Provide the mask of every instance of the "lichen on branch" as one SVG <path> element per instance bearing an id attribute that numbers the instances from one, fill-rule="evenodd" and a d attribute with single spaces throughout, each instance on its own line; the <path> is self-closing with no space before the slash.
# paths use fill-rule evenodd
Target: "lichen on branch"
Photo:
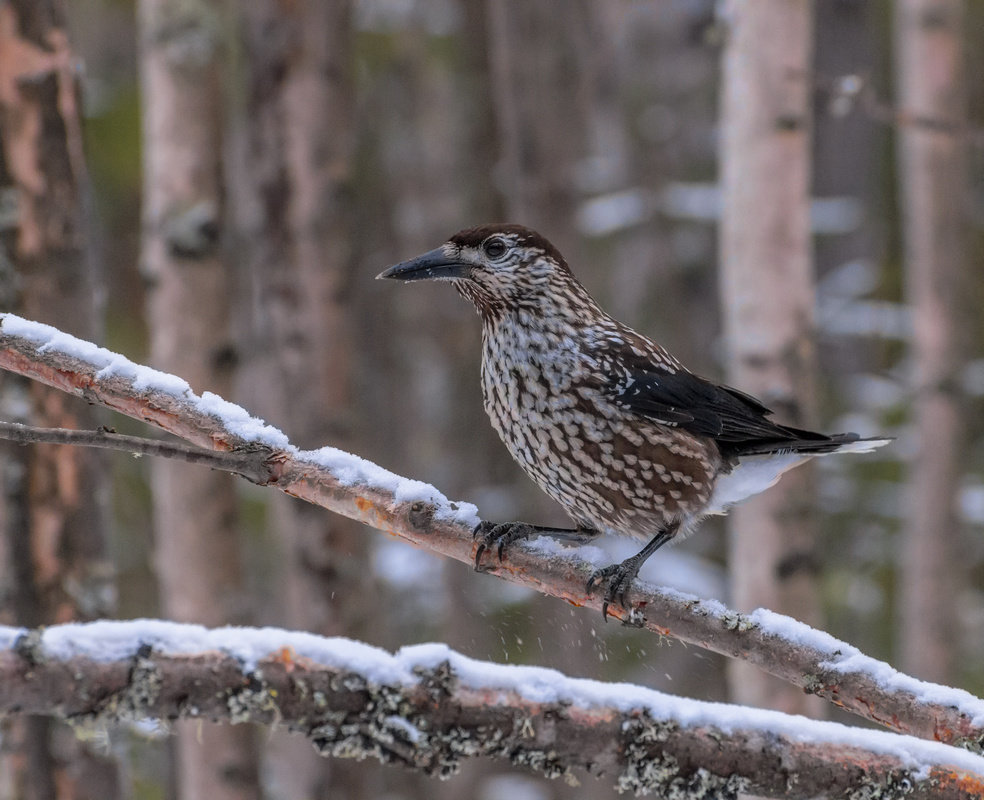
<path id="1" fill-rule="evenodd" d="M 307 738 L 323 756 L 375 759 L 444 778 L 454 774 L 468 758 L 501 758 L 543 775 L 575 783 L 596 776 L 624 791 L 667 797 L 734 799 L 742 791 L 770 797 L 865 796 L 968 800 L 984 789 L 984 758 L 939 743 L 748 708 L 685 699 L 634 686 L 570 678 L 554 670 L 489 663 L 468 658 L 440 644 L 416 645 L 393 654 L 355 641 L 267 628 L 207 628 L 153 620 L 57 625 L 42 631 L 0 627 L 0 713 L 57 715 L 77 723 L 105 724 L 121 720 L 199 718 L 234 724 L 247 722 L 283 727 Z"/>
<path id="2" fill-rule="evenodd" d="M 471 533 L 480 519 L 473 504 L 450 501 L 433 486 L 395 474 L 357 456 L 329 447 L 304 452 L 293 446 L 282 432 L 249 415 L 245 410 L 207 392 L 197 396 L 183 379 L 133 363 L 124 357 L 48 326 L 0 313 L 0 367 L 157 426 L 202 449 L 235 456 L 260 453 L 260 463 L 253 474 L 234 458 L 241 468 L 211 464 L 379 529 L 422 548 L 472 565 L 476 546 Z M 742 615 L 717 602 L 635 581 L 630 610 L 613 607 L 610 612 L 627 622 L 752 664 L 860 716 L 900 732 L 963 746 L 978 753 L 984 750 L 984 702 L 964 691 L 915 680 L 808 625 L 764 610 Z M 491 563 L 485 572 L 579 605 L 600 610 L 602 598 L 585 590 L 586 580 L 596 567 L 587 549 L 541 548 L 535 542 L 511 547 L 506 560 Z"/>

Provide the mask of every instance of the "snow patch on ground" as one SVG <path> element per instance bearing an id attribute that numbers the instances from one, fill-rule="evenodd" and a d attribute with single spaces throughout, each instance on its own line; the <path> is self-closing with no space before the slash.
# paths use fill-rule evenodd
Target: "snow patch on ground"
<path id="1" fill-rule="evenodd" d="M 6 626 L 0 626 L 0 649 L 5 650 L 11 650 L 18 638 L 26 632 L 26 629 Z"/>
<path id="2" fill-rule="evenodd" d="M 219 651 L 237 658 L 249 671 L 265 657 L 289 646 L 297 656 L 336 668 L 359 672 L 374 683 L 410 686 L 418 683 L 417 669 L 431 670 L 448 661 L 463 686 L 513 692 L 532 702 L 551 703 L 562 701 L 582 707 L 612 707 L 624 712 L 646 709 L 657 719 L 674 721 L 683 726 L 714 726 L 726 732 L 755 729 L 788 737 L 793 741 L 834 743 L 855 746 L 898 758 L 919 777 L 925 777 L 933 765 L 945 764 L 984 776 L 984 758 L 958 748 L 883 731 L 858 728 L 753 708 L 676 697 L 635 685 L 570 678 L 554 670 L 540 667 L 504 665 L 467 658 L 439 642 L 407 646 L 393 654 L 360 642 L 272 628 L 212 628 L 155 620 L 132 620 L 59 625 L 44 630 L 41 644 L 48 659 L 67 659 L 80 655 L 101 662 L 131 658 L 139 645 L 151 645 L 157 654 L 174 655 Z M 25 629 L 0 627 L 0 645 L 10 648 Z M 825 641 L 822 634 L 817 637 L 800 632 L 813 642 Z M 768 615 L 758 615 L 762 622 L 769 623 Z"/>

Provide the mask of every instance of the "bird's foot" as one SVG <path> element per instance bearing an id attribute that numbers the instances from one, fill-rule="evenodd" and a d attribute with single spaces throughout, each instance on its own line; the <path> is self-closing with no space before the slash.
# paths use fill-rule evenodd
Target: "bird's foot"
<path id="1" fill-rule="evenodd" d="M 586 591 L 590 594 L 596 585 L 606 585 L 602 607 L 603 618 L 607 623 L 608 611 L 610 604 L 617 604 L 628 612 L 627 595 L 630 584 L 637 577 L 641 564 L 638 558 L 634 557 L 595 571 L 589 578 L 586 585 Z"/>
<path id="2" fill-rule="evenodd" d="M 494 549 L 499 561 L 503 560 L 505 548 L 514 541 L 532 538 L 541 534 L 535 526 L 522 522 L 513 522 L 497 523 L 483 520 L 475 529 L 473 535 L 479 542 L 475 558 L 475 571 L 482 571 L 481 560 L 486 551 L 490 551 Z"/>
<path id="3" fill-rule="evenodd" d="M 604 596 L 602 608 L 603 619 L 607 622 L 608 609 L 611 604 L 618 603 L 629 615 L 628 624 L 635 624 L 639 621 L 633 618 L 639 614 L 628 607 L 626 599 L 629 586 L 637 576 L 642 566 L 651 555 L 675 536 L 680 526 L 680 522 L 675 522 L 661 530 L 635 555 L 619 563 L 594 571 L 587 581 L 586 590 L 589 594 L 596 584 L 606 583 L 607 587 Z"/>

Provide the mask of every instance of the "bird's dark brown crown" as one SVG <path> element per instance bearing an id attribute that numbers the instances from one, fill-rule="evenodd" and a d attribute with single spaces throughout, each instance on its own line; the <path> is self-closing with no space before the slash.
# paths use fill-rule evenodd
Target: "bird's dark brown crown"
<path id="1" fill-rule="evenodd" d="M 450 238 L 451 242 L 460 247 L 478 247 L 490 236 L 497 234 L 503 234 L 515 237 L 517 244 L 523 247 L 538 249 L 558 264 L 568 266 L 560 251 L 547 239 L 535 231 L 522 225 L 511 223 L 488 223 L 460 231 Z"/>
<path id="2" fill-rule="evenodd" d="M 486 323 L 498 321 L 506 311 L 525 309 L 540 315 L 565 315 L 582 316 L 586 313 L 601 313 L 572 273 L 561 253 L 544 237 L 531 229 L 517 224 L 492 223 L 460 231 L 450 238 L 445 249 L 450 248 L 471 267 L 467 275 L 453 281 L 457 291 L 474 304 Z M 498 247 L 494 254 L 489 252 L 489 246 Z"/>

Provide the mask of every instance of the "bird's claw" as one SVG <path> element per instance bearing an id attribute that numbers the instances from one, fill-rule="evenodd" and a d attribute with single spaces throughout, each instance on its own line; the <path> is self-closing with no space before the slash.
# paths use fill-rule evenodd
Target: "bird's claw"
<path id="1" fill-rule="evenodd" d="M 592 573 L 586 584 L 586 591 L 590 594 L 596 585 L 606 585 L 602 606 L 603 620 L 607 622 L 608 612 L 610 604 L 616 604 L 628 611 L 627 595 L 628 589 L 638 572 L 638 565 L 627 562 L 622 562 L 599 569 Z"/>
<path id="2" fill-rule="evenodd" d="M 489 521 L 482 521 L 476 527 L 473 533 L 474 538 L 479 540 L 475 558 L 475 570 L 482 572 L 481 560 L 485 552 L 494 548 L 499 562 L 504 560 L 505 548 L 514 541 L 521 539 L 526 539 L 536 535 L 534 528 L 527 523 L 517 522 L 496 523 Z"/>

